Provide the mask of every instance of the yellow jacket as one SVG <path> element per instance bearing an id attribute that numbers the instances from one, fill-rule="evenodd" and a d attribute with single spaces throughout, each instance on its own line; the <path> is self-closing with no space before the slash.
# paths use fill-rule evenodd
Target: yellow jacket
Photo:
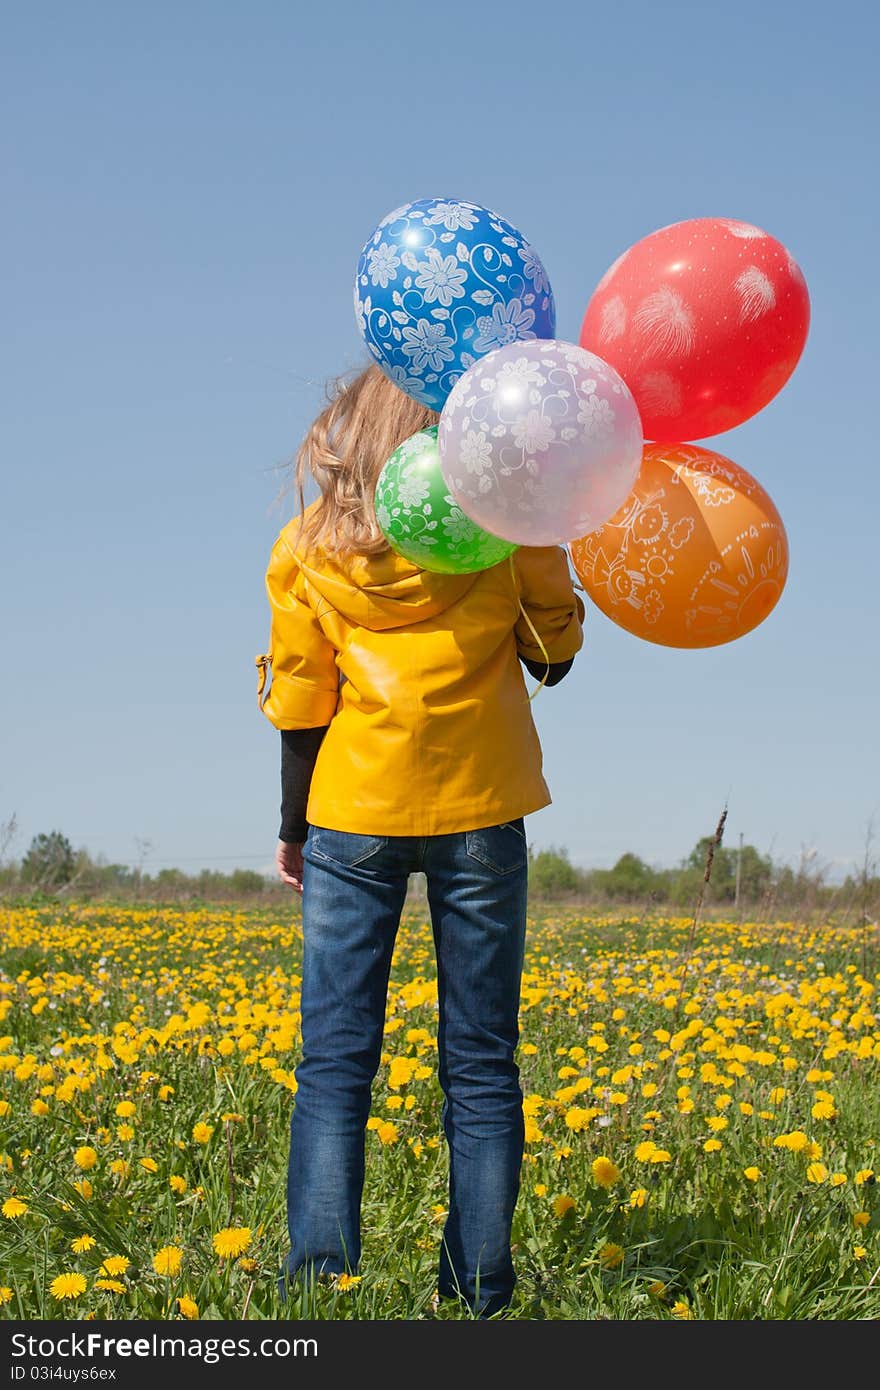
<path id="1" fill-rule="evenodd" d="M 582 645 L 583 604 L 573 590 L 565 551 L 558 547 L 519 548 L 510 560 L 473 575 L 443 575 L 427 572 L 394 553 L 340 560 L 322 551 L 296 552 L 297 518 L 283 529 L 273 548 L 265 580 L 272 612 L 269 652 L 260 658 L 260 707 L 279 730 L 328 726 L 310 784 L 307 821 L 319 827 L 365 834 L 423 836 L 467 830 L 516 819 L 548 804 L 551 798 L 542 774 L 541 750 L 517 653 L 535 661 L 561 662 L 572 658 Z M 267 664 L 273 670 L 270 690 L 263 694 Z M 544 644 L 546 659 L 526 616 Z"/>

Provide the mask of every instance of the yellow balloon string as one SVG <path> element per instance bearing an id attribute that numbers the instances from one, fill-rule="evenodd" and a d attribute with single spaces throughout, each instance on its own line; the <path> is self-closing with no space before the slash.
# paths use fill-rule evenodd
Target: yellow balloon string
<path id="1" fill-rule="evenodd" d="M 530 703 L 544 687 L 550 672 L 550 666 L 549 657 L 544 644 L 522 603 L 519 597 L 512 552 L 508 558 L 520 611 L 544 659 L 546 668 L 540 683 L 528 697 Z"/>

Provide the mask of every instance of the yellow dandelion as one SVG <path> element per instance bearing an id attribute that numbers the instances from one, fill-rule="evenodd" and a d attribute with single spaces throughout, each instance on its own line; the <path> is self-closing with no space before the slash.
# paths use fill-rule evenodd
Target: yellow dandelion
<path id="1" fill-rule="evenodd" d="M 721 1115 L 708 1117 L 705 1124 L 715 1133 L 721 1132 L 727 1128 L 729 1124 L 727 1118 Z"/>
<path id="2" fill-rule="evenodd" d="M 175 1174 L 169 1177 L 169 1186 L 177 1195 L 183 1195 L 187 1190 L 187 1180 L 184 1176 Z"/>
<path id="3" fill-rule="evenodd" d="M 543 1183 L 535 1183 L 533 1190 L 537 1197 L 542 1198 L 546 1196 L 548 1191 L 547 1185 Z"/>
<path id="4" fill-rule="evenodd" d="M 761 1170 L 756 1166 L 749 1166 L 744 1169 L 744 1175 L 749 1182 L 756 1182 L 760 1180 L 762 1176 Z"/>
<path id="5" fill-rule="evenodd" d="M 555 1198 L 553 1202 L 553 1209 L 554 1215 L 558 1218 L 563 1218 L 576 1207 L 576 1202 L 571 1196 L 564 1194 Z"/>
<path id="6" fill-rule="evenodd" d="M 704 1142 L 703 1147 L 704 1151 L 708 1153 L 712 1153 L 720 1151 L 723 1147 L 721 1141 L 714 1139 L 709 1139 Z"/>
<path id="7" fill-rule="evenodd" d="M 185 1318 L 191 1320 L 197 1320 L 200 1316 L 198 1305 L 189 1295 L 184 1295 L 177 1298 L 176 1302 L 180 1313 Z"/>
<path id="8" fill-rule="evenodd" d="M 663 1281 L 657 1280 L 650 1282 L 647 1292 L 650 1296 L 656 1299 L 661 1300 L 665 1298 L 667 1287 Z"/>
<path id="9" fill-rule="evenodd" d="M 156 1274 L 173 1277 L 177 1275 L 180 1269 L 183 1255 L 182 1249 L 174 1245 L 169 1245 L 163 1247 L 154 1254 L 152 1262 Z"/>
<path id="10" fill-rule="evenodd" d="M 250 1246 L 252 1238 L 252 1231 L 249 1227 L 235 1228 L 228 1227 L 221 1230 L 214 1235 L 212 1243 L 215 1253 L 222 1258 L 234 1258 L 244 1253 Z"/>
<path id="11" fill-rule="evenodd" d="M 636 1146 L 635 1153 L 636 1160 L 642 1162 L 650 1162 L 654 1153 L 657 1149 L 656 1143 L 652 1140 L 648 1140 L 642 1142 Z"/>
<path id="12" fill-rule="evenodd" d="M 94 1190 L 92 1183 L 87 1179 L 84 1179 L 73 1182 L 72 1186 L 86 1202 L 92 1198 Z"/>
<path id="13" fill-rule="evenodd" d="M 92 1169 L 97 1164 L 98 1158 L 97 1150 L 90 1146 L 81 1146 L 74 1152 L 74 1162 L 77 1167 L 84 1171 Z"/>
<path id="14" fill-rule="evenodd" d="M 105 1258 L 100 1267 L 99 1271 L 102 1275 L 111 1276 L 116 1276 L 124 1274 L 130 1265 L 130 1261 L 127 1257 L 120 1255 L 112 1255 Z"/>
<path id="15" fill-rule="evenodd" d="M 13 1292 L 11 1288 L 7 1286 L 0 1286 L 0 1307 L 10 1302 L 13 1297 Z"/>
<path id="16" fill-rule="evenodd" d="M 673 1316 L 680 1320 L 693 1320 L 694 1315 L 686 1301 L 679 1300 L 674 1303 L 671 1311 Z"/>
<path id="17" fill-rule="evenodd" d="M 85 1253 L 96 1245 L 96 1239 L 87 1233 L 71 1241 L 71 1250 L 75 1253 Z"/>
<path id="18" fill-rule="evenodd" d="M 866 1247 L 860 1245 L 856 1245 L 853 1250 L 853 1255 L 856 1260 L 860 1261 L 865 1258 L 868 1252 Z"/>
<path id="19" fill-rule="evenodd" d="M 624 1251 L 622 1247 L 612 1242 L 607 1242 L 601 1248 L 598 1253 L 598 1257 L 601 1267 L 608 1270 L 612 1270 L 617 1268 L 622 1264 L 624 1257 Z"/>
<path id="20" fill-rule="evenodd" d="M 341 1273 L 336 1280 L 336 1288 L 343 1292 L 349 1291 L 357 1286 L 362 1281 L 362 1276 L 356 1275 L 350 1275 L 346 1273 Z"/>
<path id="21" fill-rule="evenodd" d="M 817 1102 L 812 1106 L 811 1113 L 813 1119 L 818 1120 L 832 1119 L 836 1116 L 837 1112 L 833 1102 L 822 1100 Z"/>
<path id="22" fill-rule="evenodd" d="M 118 1103 L 115 1108 L 115 1114 L 119 1117 L 124 1119 L 130 1117 L 135 1114 L 136 1110 L 135 1104 L 129 1100 L 125 1100 Z"/>
<path id="23" fill-rule="evenodd" d="M 808 1146 L 810 1142 L 807 1135 L 801 1131 L 794 1131 L 780 1135 L 773 1139 L 774 1146 L 784 1148 L 792 1152 L 797 1152 L 805 1150 Z"/>
<path id="24" fill-rule="evenodd" d="M 630 1193 L 629 1202 L 630 1207 L 634 1209 L 644 1208 L 649 1198 L 648 1190 L 644 1188 L 636 1188 Z"/>
<path id="25" fill-rule="evenodd" d="M 95 1282 L 95 1288 L 118 1294 L 124 1294 L 126 1291 L 126 1285 L 119 1280 L 106 1278 L 98 1278 Z"/>
<path id="26" fill-rule="evenodd" d="M 831 1174 L 830 1181 L 830 1187 L 839 1187 L 846 1184 L 848 1179 L 846 1174 L 842 1172 Z"/>
<path id="27" fill-rule="evenodd" d="M 116 1132 L 118 1137 L 121 1142 L 129 1142 L 135 1137 L 135 1129 L 130 1124 L 124 1123 L 117 1126 Z"/>
<path id="28" fill-rule="evenodd" d="M 144 1157 L 139 1160 L 139 1164 L 141 1168 L 150 1173 L 154 1173 L 158 1172 L 158 1165 L 156 1161 L 149 1157 Z"/>
<path id="29" fill-rule="evenodd" d="M 855 1183 L 859 1186 L 871 1181 L 874 1176 L 874 1171 L 870 1168 L 865 1168 L 857 1171 L 855 1178 Z"/>
<path id="30" fill-rule="evenodd" d="M 383 1145 L 389 1146 L 395 1144 L 399 1139 L 399 1131 L 397 1126 L 390 1121 L 380 1122 L 376 1129 L 377 1137 Z"/>
<path id="31" fill-rule="evenodd" d="M 52 1297 L 60 1301 L 70 1299 L 76 1299 L 84 1293 L 87 1287 L 86 1280 L 83 1275 L 77 1272 L 61 1273 L 53 1279 L 49 1287 L 49 1291 Z"/>
<path id="32" fill-rule="evenodd" d="M 565 1119 L 565 1123 L 567 1127 L 574 1132 L 580 1132 L 586 1129 L 594 1115 L 594 1111 L 587 1109 L 576 1107 L 572 1107 L 566 1112 Z"/>
<path id="33" fill-rule="evenodd" d="M 24 1214 L 28 1211 L 28 1203 L 16 1197 L 10 1197 L 0 1206 L 0 1211 L 5 1218 L 10 1219 L 14 1219 Z"/>
<path id="34" fill-rule="evenodd" d="M 595 1181 L 600 1187 L 609 1188 L 615 1185 L 620 1179 L 621 1175 L 620 1170 L 612 1160 L 605 1156 L 599 1156 L 592 1162 L 591 1169 Z"/>
<path id="35" fill-rule="evenodd" d="M 866 1211 L 859 1211 L 854 1214 L 853 1219 L 854 1226 L 858 1229 L 866 1228 L 870 1222 L 870 1213 Z"/>
<path id="36" fill-rule="evenodd" d="M 806 1177 L 809 1182 L 816 1185 L 820 1185 L 827 1181 L 829 1175 L 828 1170 L 822 1163 L 815 1162 L 808 1165 L 806 1172 Z"/>
<path id="37" fill-rule="evenodd" d="M 667 1163 L 671 1161 L 672 1156 L 670 1152 L 661 1148 L 655 1148 L 651 1154 L 649 1160 L 652 1163 Z"/>
<path id="38" fill-rule="evenodd" d="M 192 1133 L 192 1137 L 194 1141 L 200 1144 L 207 1144 L 210 1140 L 214 1131 L 214 1127 L 204 1122 L 198 1122 L 193 1126 Z"/>

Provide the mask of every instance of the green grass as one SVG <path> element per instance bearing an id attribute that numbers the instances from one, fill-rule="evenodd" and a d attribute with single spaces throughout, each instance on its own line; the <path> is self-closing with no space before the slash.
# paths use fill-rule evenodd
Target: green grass
<path id="1" fill-rule="evenodd" d="M 420 916 L 404 919 L 393 964 L 384 1059 L 374 1087 L 374 1118 L 395 1129 L 369 1129 L 360 1281 L 345 1290 L 335 1281 L 297 1285 L 280 1301 L 275 1277 L 286 1250 L 285 1189 L 288 1127 L 297 1057 L 300 943 L 296 923 L 261 910 L 49 904 L 6 909 L 0 962 L 0 1204 L 18 1198 L 28 1211 L 0 1218 L 0 1313 L 16 1319 L 179 1317 L 179 1297 L 194 1300 L 203 1319 L 467 1318 L 468 1309 L 434 1300 L 446 1187 L 446 1159 L 435 1070 L 436 997 L 429 929 Z M 688 919 L 634 920 L 558 911 L 531 920 L 522 1003 L 520 1063 L 530 1129 L 513 1234 L 518 1282 L 508 1319 L 866 1319 L 880 1317 L 880 1206 L 873 1169 L 880 1171 L 880 1024 L 876 1008 L 877 934 L 841 925 L 705 923 L 694 938 Z M 251 1232 L 242 1260 L 217 1256 L 213 1236 L 229 1227 Z M 100 1265 L 110 1255 L 128 1259 L 120 1292 L 99 1289 Z M 49 1287 L 63 1273 L 81 1273 L 87 1287 L 74 1298 L 58 1300 Z M 407 1057 L 425 1073 L 389 1088 L 391 1057 Z M 179 1273 L 158 1274 L 153 1257 L 166 1245 L 181 1251 Z M 601 1154 L 620 1169 L 620 1181 L 601 1187 L 591 1165 Z M 73 1157 L 85 1145 L 97 1151 L 96 1165 L 83 1171 Z M 649 1141 L 669 1159 L 649 1162 L 638 1147 Z M 806 1137 L 783 1149 L 773 1140 L 796 1131 Z M 207 1143 L 192 1137 L 197 1124 L 212 1126 Z M 76 1253 L 70 1246 L 85 1235 L 95 1243 Z"/>

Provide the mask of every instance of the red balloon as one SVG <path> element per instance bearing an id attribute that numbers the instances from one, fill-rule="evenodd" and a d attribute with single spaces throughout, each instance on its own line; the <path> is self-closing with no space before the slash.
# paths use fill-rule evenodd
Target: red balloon
<path id="1" fill-rule="evenodd" d="M 585 312 L 579 343 L 615 367 L 633 393 L 647 439 L 659 442 L 693 441 L 730 430 L 755 415 L 780 391 L 798 364 L 808 333 L 810 309 L 807 287 L 801 270 L 781 242 L 751 224 L 720 218 L 700 218 L 677 223 L 652 233 L 625 252 L 603 276 Z"/>

